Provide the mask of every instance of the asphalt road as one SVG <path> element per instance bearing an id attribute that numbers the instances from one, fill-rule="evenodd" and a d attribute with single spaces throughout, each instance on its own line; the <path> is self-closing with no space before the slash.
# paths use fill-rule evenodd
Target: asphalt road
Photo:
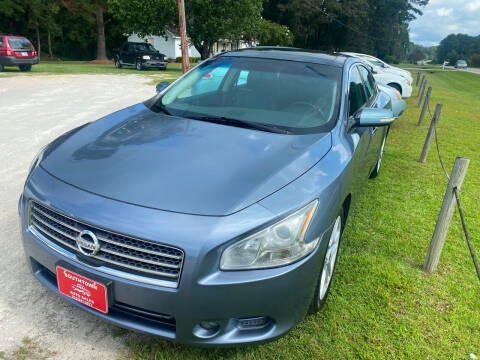
<path id="1" fill-rule="evenodd" d="M 472 73 L 479 74 L 480 76 L 480 68 L 468 68 L 465 70 L 459 70 L 462 71 L 466 71 Z"/>
<path id="2" fill-rule="evenodd" d="M 29 354 L 26 358 L 39 359 L 45 357 L 57 359 L 116 359 L 125 354 L 126 348 L 124 344 L 128 337 L 138 338 L 138 334 L 120 331 L 117 327 L 107 324 L 69 304 L 46 289 L 30 274 L 24 256 L 18 226 L 17 202 L 23 186 L 30 162 L 41 147 L 68 130 L 122 108 L 142 101 L 154 95 L 154 86 L 145 84 L 149 79 L 140 75 L 63 75 L 59 76 L 21 76 L 0 78 L 0 152 L 1 156 L 0 177 L 0 247 L 2 255 L 0 265 L 0 358 L 18 358 L 13 355 L 22 347 Z"/>

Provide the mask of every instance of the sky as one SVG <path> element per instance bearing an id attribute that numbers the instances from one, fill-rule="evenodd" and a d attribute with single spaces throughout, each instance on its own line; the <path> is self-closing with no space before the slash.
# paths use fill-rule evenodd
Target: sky
<path id="1" fill-rule="evenodd" d="M 428 5 L 423 8 L 423 15 L 410 23 L 410 41 L 426 46 L 438 45 L 443 38 L 452 33 L 461 33 L 471 35 L 480 35 L 480 0 L 430 0 Z"/>

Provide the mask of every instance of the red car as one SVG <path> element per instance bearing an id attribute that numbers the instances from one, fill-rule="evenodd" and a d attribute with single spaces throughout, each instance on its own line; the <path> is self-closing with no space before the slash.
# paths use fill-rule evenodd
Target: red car
<path id="1" fill-rule="evenodd" d="M 4 35 L 0 34 L 0 72 L 2 72 L 5 66 L 18 66 L 21 71 L 31 71 L 32 65 L 39 64 L 39 59 L 36 50 L 30 41 L 26 37 L 11 35 Z"/>

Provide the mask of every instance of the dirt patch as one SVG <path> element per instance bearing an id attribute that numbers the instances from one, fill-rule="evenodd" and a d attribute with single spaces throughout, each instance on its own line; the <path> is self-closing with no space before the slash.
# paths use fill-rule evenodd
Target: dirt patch
<path id="1" fill-rule="evenodd" d="M 143 101 L 155 95 L 155 87 L 144 83 L 151 79 L 141 75 L 59 75 L 53 76 L 20 76 L 0 78 L 0 108 L 2 112 L 0 119 L 0 152 L 2 156 L 2 165 L 0 169 L 0 226 L 2 233 L 0 244 L 4 255 L 0 264 L 0 355 L 8 359 L 41 359 L 43 355 L 57 359 L 118 359 L 126 353 L 125 340 L 138 334 L 122 331 L 66 302 L 41 285 L 29 271 L 23 250 L 18 224 L 17 201 L 22 190 L 30 162 L 41 147 L 72 128 L 97 119 L 110 113 Z"/>

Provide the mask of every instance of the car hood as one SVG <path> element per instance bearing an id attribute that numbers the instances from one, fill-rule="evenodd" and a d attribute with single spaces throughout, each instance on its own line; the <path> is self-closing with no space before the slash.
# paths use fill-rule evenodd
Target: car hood
<path id="1" fill-rule="evenodd" d="M 410 72 L 397 67 L 390 67 L 391 71 L 392 71 L 405 78 L 410 82 L 412 82 L 412 76 Z"/>
<path id="2" fill-rule="evenodd" d="M 300 135 L 288 135 L 272 133 L 175 117 L 153 112 L 143 104 L 137 104 L 66 133 L 48 146 L 43 155 L 40 166 L 55 177 L 80 189 L 112 199 L 146 207 L 189 214 L 219 216 L 232 214 L 268 196 L 303 174 L 319 161 L 331 148 L 331 133 Z"/>

